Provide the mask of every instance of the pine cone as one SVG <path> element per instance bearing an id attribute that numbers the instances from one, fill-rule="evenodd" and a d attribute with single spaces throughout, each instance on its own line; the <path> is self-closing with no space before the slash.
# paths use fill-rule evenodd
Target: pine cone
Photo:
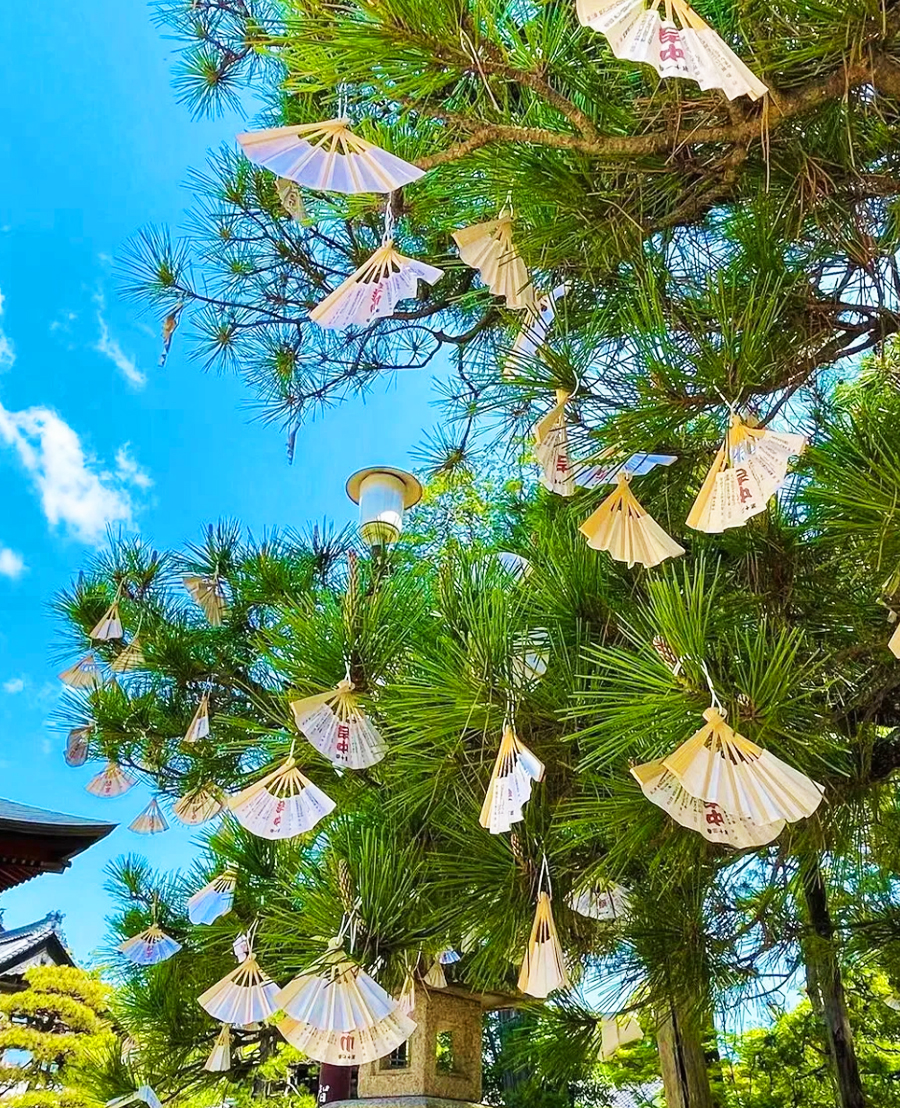
<path id="1" fill-rule="evenodd" d="M 349 867 L 345 859 L 339 859 L 337 868 L 338 872 L 338 882 L 341 902 L 345 912 L 349 914 L 352 911 L 354 902 L 354 889 L 353 882 Z"/>
<path id="2" fill-rule="evenodd" d="M 662 661 L 674 671 L 677 667 L 680 660 L 665 639 L 660 636 L 655 636 L 652 641 L 652 645 Z"/>

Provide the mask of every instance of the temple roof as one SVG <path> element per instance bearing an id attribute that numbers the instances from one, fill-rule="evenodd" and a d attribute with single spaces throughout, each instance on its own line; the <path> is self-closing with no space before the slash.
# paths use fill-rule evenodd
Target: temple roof
<path id="1" fill-rule="evenodd" d="M 31 807 L 0 798 L 0 891 L 6 890 L 43 873 L 61 873 L 70 865 L 72 858 L 110 833 L 116 825 Z"/>
<path id="2" fill-rule="evenodd" d="M 34 965 L 74 965 L 72 959 L 65 947 L 61 926 L 63 915 L 58 912 L 52 912 L 39 921 L 11 930 L 0 930 L 0 977 L 19 976 Z"/>

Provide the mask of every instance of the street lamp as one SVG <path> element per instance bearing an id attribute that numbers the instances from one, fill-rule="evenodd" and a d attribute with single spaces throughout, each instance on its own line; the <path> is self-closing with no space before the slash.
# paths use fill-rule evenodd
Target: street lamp
<path id="1" fill-rule="evenodd" d="M 372 548 L 382 547 L 396 542 L 402 532 L 404 511 L 418 503 L 422 495 L 422 487 L 414 476 L 400 469 L 389 467 L 373 467 L 359 471 L 350 477 L 346 486 L 348 495 L 360 508 L 360 533 L 364 541 Z"/>

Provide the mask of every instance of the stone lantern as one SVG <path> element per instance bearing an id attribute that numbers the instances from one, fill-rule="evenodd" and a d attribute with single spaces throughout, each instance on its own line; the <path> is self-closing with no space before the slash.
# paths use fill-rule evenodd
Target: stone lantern
<path id="1" fill-rule="evenodd" d="M 517 999 L 503 994 L 476 994 L 453 985 L 438 990 L 418 981 L 415 986 L 415 1007 L 410 1017 L 418 1024 L 408 1041 L 390 1055 L 360 1067 L 358 1079 L 358 1099 L 336 1102 L 344 1108 L 460 1108 L 479 1105 L 482 1091 L 482 1026 L 484 1012 L 516 1006 Z"/>

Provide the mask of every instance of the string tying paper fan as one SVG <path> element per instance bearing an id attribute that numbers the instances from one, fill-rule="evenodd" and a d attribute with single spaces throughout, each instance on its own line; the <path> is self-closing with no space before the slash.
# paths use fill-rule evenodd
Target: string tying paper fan
<path id="1" fill-rule="evenodd" d="M 647 567 L 654 567 L 667 558 L 684 554 L 685 550 L 666 533 L 652 517 L 644 510 L 631 491 L 627 473 L 623 472 L 618 475 L 616 489 L 579 528 L 592 548 L 607 551 L 614 559 L 626 562 L 630 567 L 637 563 Z"/>
<path id="2" fill-rule="evenodd" d="M 191 896 L 188 901 L 188 915 L 191 923 L 196 925 L 201 924 L 209 925 L 232 910 L 237 879 L 237 873 L 229 868 Z"/>
<path id="3" fill-rule="evenodd" d="M 784 821 L 758 825 L 751 820 L 730 814 L 716 804 L 705 802 L 693 796 L 684 789 L 676 777 L 659 760 L 632 767 L 631 772 L 647 798 L 670 815 L 680 825 L 697 832 L 711 842 L 721 843 L 738 849 L 757 848 L 775 840 L 784 828 Z"/>
<path id="4" fill-rule="evenodd" d="M 93 728 L 93 724 L 82 727 L 76 728 L 69 731 L 67 738 L 65 753 L 65 761 L 70 767 L 77 768 L 82 766 L 86 763 L 89 752 L 89 741 Z"/>
<path id="5" fill-rule="evenodd" d="M 195 743 L 210 736 L 209 708 L 209 694 L 204 693 L 182 741 L 187 744 Z"/>
<path id="6" fill-rule="evenodd" d="M 229 1071 L 231 1067 L 231 1027 L 227 1024 L 223 1024 L 222 1028 L 217 1037 L 212 1051 L 204 1066 L 204 1071 L 216 1073 Z"/>
<path id="7" fill-rule="evenodd" d="M 156 798 L 153 798 L 144 810 L 129 824 L 129 829 L 136 833 L 154 835 L 168 830 L 168 824 Z"/>
<path id="8" fill-rule="evenodd" d="M 139 637 L 135 636 L 133 640 L 122 649 L 110 663 L 110 668 L 113 672 L 120 673 L 140 668 L 146 663 Z"/>
<path id="9" fill-rule="evenodd" d="M 244 962 L 200 996 L 197 1001 L 213 1018 L 225 1024 L 240 1027 L 265 1020 L 277 1011 L 276 997 L 279 991 L 278 987 L 259 966 L 252 951 Z"/>
<path id="10" fill-rule="evenodd" d="M 345 678 L 334 690 L 293 702 L 290 706 L 298 728 L 311 744 L 333 764 L 339 767 L 357 769 L 369 768 L 384 758 L 386 749 L 382 736 L 359 706 L 359 698 L 354 695 L 352 682 Z"/>
<path id="11" fill-rule="evenodd" d="M 366 325 L 375 319 L 391 316 L 399 302 L 416 296 L 420 280 L 432 286 L 443 277 L 443 271 L 422 261 L 402 255 L 394 247 L 393 240 L 388 240 L 361 266 L 336 289 L 310 312 L 310 319 L 324 329 L 339 330 L 355 325 Z"/>
<path id="12" fill-rule="evenodd" d="M 100 685 L 102 681 L 101 666 L 93 654 L 89 654 L 58 675 L 59 679 L 69 687 L 80 689 L 93 689 Z"/>
<path id="13" fill-rule="evenodd" d="M 565 406 L 571 395 L 564 390 L 556 390 L 556 405 L 535 426 L 535 452 L 542 471 L 541 482 L 549 491 L 565 497 L 573 496 L 576 491 L 575 479 L 569 453 L 569 444 L 565 413 Z"/>
<path id="14" fill-rule="evenodd" d="M 124 955 L 132 964 L 142 966 L 156 965 L 168 959 L 181 950 L 181 944 L 167 935 L 154 923 L 145 930 L 119 944 L 116 949 Z"/>
<path id="15" fill-rule="evenodd" d="M 812 815 L 822 801 L 824 789 L 808 777 L 731 729 L 718 709 L 712 706 L 703 713 L 706 724 L 661 763 L 676 777 L 684 789 L 699 800 L 716 805 L 732 815 L 752 820 L 755 824 L 770 824 L 780 821 L 793 822 Z"/>
<path id="16" fill-rule="evenodd" d="M 643 1033 L 639 1023 L 631 1016 L 618 1016 L 601 1022 L 601 1057 L 606 1060 L 612 1057 L 621 1047 L 643 1039 Z"/>
<path id="17" fill-rule="evenodd" d="M 187 793 L 176 801 L 173 809 L 176 816 L 182 823 L 193 826 L 202 824 L 212 819 L 224 809 L 225 803 L 223 794 L 215 787 L 203 786 Z"/>
<path id="18" fill-rule="evenodd" d="M 110 606 L 89 634 L 90 639 L 98 641 L 106 641 L 119 639 L 123 638 L 123 629 L 120 617 L 118 600 L 116 600 Z"/>
<path id="19" fill-rule="evenodd" d="M 209 623 L 213 626 L 220 626 L 227 613 L 227 604 L 223 586 L 219 576 L 210 577 L 206 576 L 189 575 L 183 577 L 183 583 L 196 603 L 201 607 Z"/>
<path id="20" fill-rule="evenodd" d="M 523 809 L 526 802 L 530 799 L 533 783 L 541 781 L 545 770 L 543 763 L 519 740 L 512 726 L 507 723 L 504 727 L 499 751 L 495 762 L 480 816 L 480 824 L 492 834 L 499 834 L 510 830 L 513 824 L 524 819 Z"/>
<path id="21" fill-rule="evenodd" d="M 295 182 L 284 178 L 278 178 L 276 182 L 276 191 L 283 209 L 297 223 L 305 225 L 308 221 L 308 215 L 299 188 Z"/>
<path id="22" fill-rule="evenodd" d="M 289 757 L 279 768 L 228 800 L 231 811 L 243 826 L 257 836 L 271 840 L 288 839 L 312 830 L 322 819 L 334 810 L 335 802 L 308 780 L 297 768 L 293 757 Z"/>
<path id="23" fill-rule="evenodd" d="M 568 286 L 564 283 L 538 299 L 533 308 L 527 309 L 522 324 L 503 369 L 504 380 L 514 379 L 518 374 L 528 368 L 528 363 L 536 357 L 540 349 L 545 343 L 556 313 L 556 303 L 566 293 Z"/>
<path id="24" fill-rule="evenodd" d="M 137 784 L 136 779 L 129 777 L 114 761 L 109 761 L 104 770 L 91 779 L 84 788 L 93 795 L 103 798 L 115 798 L 124 794 Z"/>
<path id="25" fill-rule="evenodd" d="M 469 266 L 478 270 L 483 280 L 492 293 L 505 299 L 507 306 L 512 309 L 529 309 L 534 317 L 537 307 L 537 298 L 528 270 L 515 248 L 512 237 L 513 214 L 505 208 L 496 219 L 465 228 L 452 234 L 462 259 Z"/>
<path id="26" fill-rule="evenodd" d="M 288 1017 L 276 1026 L 291 1045 L 319 1062 L 342 1066 L 353 1066 L 368 1063 L 389 1054 L 404 1042 L 416 1027 L 415 1022 L 402 1012 L 398 1003 L 372 978 L 360 968 L 341 959 L 336 961 L 321 975 L 300 975 L 278 994 L 277 1001 Z"/>
<path id="27" fill-rule="evenodd" d="M 537 907 L 525 957 L 518 980 L 518 988 L 523 992 L 539 998 L 545 998 L 556 989 L 568 987 L 569 982 L 562 950 L 554 922 L 550 897 L 546 891 L 540 891 Z"/>
<path id="28" fill-rule="evenodd" d="M 648 8 L 645 0 L 576 0 L 579 22 L 605 34 L 616 57 L 651 65 L 661 78 L 679 77 L 693 80 L 704 90 L 715 88 L 722 89 L 730 100 L 745 94 L 754 100 L 764 96 L 769 90 L 708 24 L 683 0 L 664 0 L 662 15 L 660 0 L 654 0 Z"/>
<path id="29" fill-rule="evenodd" d="M 765 510 L 769 500 L 785 482 L 790 457 L 802 452 L 806 442 L 804 435 L 779 433 L 747 426 L 737 415 L 733 415 L 723 444 L 719 451 L 687 518 L 688 527 L 711 533 L 719 533 L 727 529 L 740 526 Z"/>
<path id="30" fill-rule="evenodd" d="M 422 177 L 424 171 L 352 133 L 347 119 L 336 119 L 325 122 L 274 128 L 262 131 L 237 134 L 237 139 L 249 161 L 270 170 L 280 177 L 315 190 L 349 194 L 372 193 L 390 193 Z"/>
<path id="31" fill-rule="evenodd" d="M 568 906 L 579 915 L 603 922 L 612 922 L 622 918 L 628 910 L 629 903 L 627 891 L 620 885 L 613 883 L 607 885 L 593 885 L 578 891 L 571 892 L 567 898 Z"/>

